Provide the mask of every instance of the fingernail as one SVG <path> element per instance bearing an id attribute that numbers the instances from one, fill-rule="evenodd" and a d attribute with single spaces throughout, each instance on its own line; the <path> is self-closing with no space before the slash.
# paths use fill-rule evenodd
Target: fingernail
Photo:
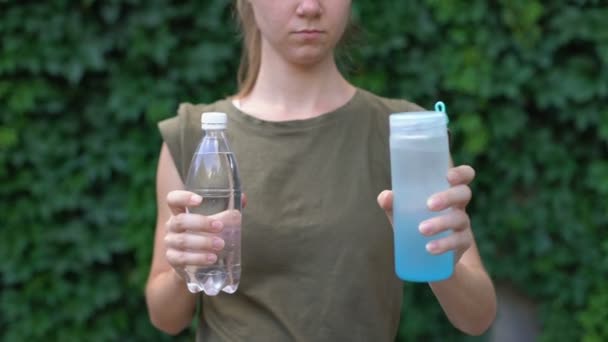
<path id="1" fill-rule="evenodd" d="M 222 239 L 218 238 L 214 238 L 212 243 L 212 247 L 217 250 L 221 250 L 224 246 L 224 241 Z"/>
<path id="2" fill-rule="evenodd" d="M 200 195 L 195 194 L 193 195 L 192 195 L 190 199 L 190 203 L 194 205 L 199 204 L 201 202 L 202 198 Z"/>
<path id="3" fill-rule="evenodd" d="M 427 221 L 423 221 L 419 226 L 419 231 L 423 234 L 430 234 L 432 230 L 432 223 Z"/>
<path id="4" fill-rule="evenodd" d="M 210 263 L 215 263 L 217 259 L 217 256 L 214 254 L 207 254 L 207 261 Z"/>
<path id="5" fill-rule="evenodd" d="M 433 209 L 438 208 L 441 204 L 441 199 L 438 197 L 434 196 L 430 198 L 429 198 L 427 202 L 427 206 L 431 209 Z"/>
<path id="6" fill-rule="evenodd" d="M 218 232 L 222 229 L 223 225 L 224 224 L 220 221 L 213 221 L 211 227 L 212 227 L 214 231 Z"/>
<path id="7" fill-rule="evenodd" d="M 434 253 L 438 248 L 438 244 L 434 241 L 432 241 L 426 244 L 426 248 L 427 252 L 432 253 Z"/>

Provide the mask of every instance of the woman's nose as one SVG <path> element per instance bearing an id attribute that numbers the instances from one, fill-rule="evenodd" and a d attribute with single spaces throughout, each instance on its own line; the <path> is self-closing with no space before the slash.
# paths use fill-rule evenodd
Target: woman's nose
<path id="1" fill-rule="evenodd" d="M 298 6 L 297 11 L 297 15 L 304 17 L 312 17 L 312 18 L 320 16 L 322 12 L 322 8 L 321 4 L 319 0 L 301 0 Z"/>

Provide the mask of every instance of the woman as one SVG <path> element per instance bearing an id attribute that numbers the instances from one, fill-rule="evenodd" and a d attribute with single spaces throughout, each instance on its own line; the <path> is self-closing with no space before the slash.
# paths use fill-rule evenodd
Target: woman
<path id="1" fill-rule="evenodd" d="M 154 254 L 146 294 L 150 317 L 155 326 L 172 335 L 190 325 L 200 299 L 197 339 L 207 341 L 388 341 L 394 339 L 398 326 L 401 303 L 402 282 L 394 274 L 391 224 L 392 212 L 388 148 L 388 113 L 421 110 L 417 105 L 401 100 L 384 99 L 351 85 L 339 72 L 334 59 L 334 49 L 348 26 L 351 4 L 349 0 L 243 0 L 236 3 L 244 34 L 245 52 L 241 67 L 240 90 L 236 96 L 207 105 L 181 104 L 177 116 L 159 123 L 164 142 L 161 149 L 157 175 L 158 212 Z M 205 237 L 187 231 L 215 232 L 206 217 L 185 213 L 185 208 L 200 203 L 201 198 L 183 190 L 183 180 L 200 135 L 200 114 L 204 111 L 222 111 L 228 113 L 231 145 L 238 159 L 244 191 L 249 198 L 244 220 L 242 244 L 243 271 L 239 290 L 232 295 L 199 296 L 189 293 L 178 271 L 186 265 L 210 265 L 223 247 L 223 241 L 212 234 Z M 429 284 L 445 313 L 454 326 L 468 334 L 482 334 L 495 318 L 496 300 L 492 283 L 481 262 L 465 209 L 472 195 L 468 184 L 474 179 L 474 171 L 469 165 L 450 168 L 447 177 L 452 187 L 429 198 L 429 208 L 434 211 L 453 209 L 420 225 L 421 234 L 432 236 L 450 228 L 455 232 L 426 246 L 431 254 L 455 251 L 455 269 L 451 279 Z"/>

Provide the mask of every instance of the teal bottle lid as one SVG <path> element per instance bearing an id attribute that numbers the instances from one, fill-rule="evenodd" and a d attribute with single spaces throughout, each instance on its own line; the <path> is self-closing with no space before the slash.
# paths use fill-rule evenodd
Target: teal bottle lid
<path id="1" fill-rule="evenodd" d="M 441 112 L 445 114 L 446 114 L 446 124 L 449 123 L 449 117 L 447 117 L 447 113 L 445 103 L 441 101 L 437 101 L 435 105 L 435 111 L 437 112 Z"/>

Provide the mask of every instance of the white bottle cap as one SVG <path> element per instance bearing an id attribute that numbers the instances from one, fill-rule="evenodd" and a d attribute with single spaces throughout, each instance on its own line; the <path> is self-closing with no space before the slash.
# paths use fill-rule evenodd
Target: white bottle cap
<path id="1" fill-rule="evenodd" d="M 227 119 L 227 115 L 222 112 L 204 112 L 201 116 L 202 129 L 222 129 L 226 128 Z"/>

